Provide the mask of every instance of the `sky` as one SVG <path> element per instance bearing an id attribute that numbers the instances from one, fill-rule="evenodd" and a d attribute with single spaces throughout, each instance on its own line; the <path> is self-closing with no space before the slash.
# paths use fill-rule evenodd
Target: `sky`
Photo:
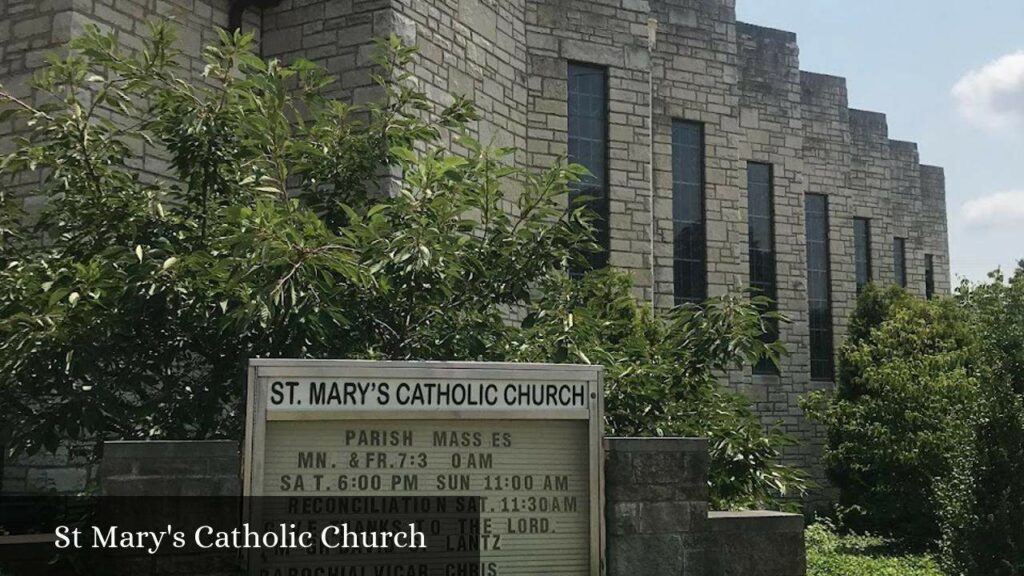
<path id="1" fill-rule="evenodd" d="M 846 76 L 851 107 L 887 113 L 890 138 L 918 142 L 922 163 L 945 167 L 952 272 L 956 283 L 961 278 L 983 282 L 988 272 L 1000 267 L 1008 274 L 1024 256 L 1024 0 L 737 0 L 737 17 L 744 22 L 797 32 L 802 70 Z"/>

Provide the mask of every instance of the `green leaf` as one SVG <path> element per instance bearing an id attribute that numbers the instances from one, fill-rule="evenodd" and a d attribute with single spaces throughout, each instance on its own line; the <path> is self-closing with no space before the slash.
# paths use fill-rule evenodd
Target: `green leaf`
<path id="1" fill-rule="evenodd" d="M 411 149 L 399 146 L 395 146 L 390 149 L 391 154 L 395 157 L 409 163 L 413 163 L 417 162 L 417 156 Z"/>

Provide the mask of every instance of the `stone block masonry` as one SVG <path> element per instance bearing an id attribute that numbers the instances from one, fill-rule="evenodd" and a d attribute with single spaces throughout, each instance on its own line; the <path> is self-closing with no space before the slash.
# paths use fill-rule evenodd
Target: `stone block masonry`
<path id="1" fill-rule="evenodd" d="M 292 60 L 302 57 L 321 64 L 340 79 L 335 96 L 358 103 L 376 97 L 371 77 L 374 38 L 394 33 L 420 49 L 413 78 L 436 104 L 448 104 L 452 93 L 474 97 L 482 117 L 472 128 L 481 141 L 518 148 L 514 161 L 529 168 L 544 168 L 568 155 L 568 63 L 598 65 L 606 70 L 606 152 L 610 263 L 634 276 L 636 297 L 663 311 L 675 304 L 674 252 L 678 234 L 674 220 L 672 125 L 678 119 L 702 124 L 704 136 L 702 249 L 705 259 L 707 294 L 718 295 L 750 285 L 747 162 L 767 163 L 772 166 L 774 268 L 778 310 L 792 320 L 780 327 L 779 337 L 789 351 L 776 375 L 755 375 L 749 366 L 722 376 L 725 381 L 750 397 L 766 424 L 777 424 L 801 441 L 785 453 L 788 462 L 808 470 L 815 481 L 827 486 L 820 464 L 823 431 L 806 420 L 798 402 L 808 391 L 832 387 L 831 379 L 812 379 L 805 200 L 807 193 L 828 196 L 828 286 L 834 350 L 841 346 L 857 293 L 854 218 L 870 219 L 870 270 L 874 282 L 894 283 L 893 238 L 906 238 L 907 288 L 916 295 L 925 295 L 925 256 L 933 258 L 935 293 L 951 291 L 943 169 L 922 164 L 916 144 L 890 139 L 885 114 L 849 109 L 847 82 L 842 78 L 800 70 L 798 38 L 792 33 L 736 21 L 735 0 L 282 0 L 272 7 L 246 10 L 242 28 L 260 33 L 262 56 Z M 55 0 L 42 3 L 12 0 L 0 8 L 0 83 L 18 85 L 41 64 L 41 53 L 57 48 L 86 21 L 121 31 L 124 43 L 136 46 L 141 22 L 150 17 L 174 16 L 182 25 L 186 51 L 193 56 L 225 20 L 230 0 Z M 811 500 L 828 500 L 828 490 L 821 490 Z"/>
<path id="2" fill-rule="evenodd" d="M 708 563 L 708 454 L 706 441 L 695 439 L 610 438 L 605 441 L 606 451 L 606 520 L 608 576 L 638 574 L 706 574 Z"/>
<path id="3" fill-rule="evenodd" d="M 123 441 L 105 443 L 102 461 L 99 469 L 101 494 L 105 496 L 122 496 L 215 497 L 241 495 L 239 448 L 235 441 Z"/>
<path id="4" fill-rule="evenodd" d="M 807 572 L 802 516 L 773 512 L 708 512 L 708 448 L 706 440 L 683 438 L 607 438 L 606 443 L 606 520 L 608 576 L 654 575 L 719 576 L 802 576 Z"/>
<path id="5" fill-rule="evenodd" d="M 806 546 L 803 529 L 803 518 L 797 515 L 766 511 L 750 511 L 746 512 L 710 512 L 708 520 L 710 539 L 711 561 L 707 572 L 708 576 L 798 576 L 806 574 Z"/>
<path id="6" fill-rule="evenodd" d="M 28 493 L 43 492 L 63 494 L 72 494 L 80 492 L 88 485 L 96 481 L 98 472 L 91 444 L 74 444 L 60 448 L 54 453 L 41 452 L 29 457 L 22 457 L 7 461 L 0 461 L 0 492 L 5 493 Z"/>

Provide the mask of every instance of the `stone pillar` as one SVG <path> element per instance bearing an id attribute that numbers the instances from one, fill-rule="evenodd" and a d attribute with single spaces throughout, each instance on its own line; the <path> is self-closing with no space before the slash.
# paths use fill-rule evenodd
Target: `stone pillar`
<path id="1" fill-rule="evenodd" d="M 672 438 L 609 438 L 605 440 L 606 458 L 606 520 L 608 576 L 634 576 L 640 574 L 651 576 L 707 576 L 708 468 L 708 445 L 706 439 Z"/>

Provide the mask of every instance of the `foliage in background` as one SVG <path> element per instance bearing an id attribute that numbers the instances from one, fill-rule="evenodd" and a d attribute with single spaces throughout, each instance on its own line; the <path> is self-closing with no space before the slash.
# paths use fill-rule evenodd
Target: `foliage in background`
<path id="1" fill-rule="evenodd" d="M 493 358 L 507 330 L 501 307 L 520 302 L 539 279 L 560 269 L 588 240 L 580 210 L 565 210 L 559 200 L 580 170 L 559 165 L 537 175 L 500 164 L 504 151 L 487 150 L 463 135 L 464 156 L 450 154 L 440 131 L 444 127 L 458 135 L 475 113 L 470 103 L 461 100 L 435 111 L 403 71 L 413 52 L 394 39 L 379 61 L 383 100 L 358 111 L 325 96 L 331 81 L 309 62 L 265 62 L 252 53 L 252 35 L 222 35 L 222 44 L 205 49 L 207 83 L 190 84 L 178 76 L 170 28 L 156 24 L 151 39 L 139 53 L 123 53 L 114 38 L 92 29 L 72 43 L 68 58 L 52 60 L 36 83 L 51 99 L 39 108 L 20 102 L 8 109 L 28 123 L 28 135 L 0 166 L 4 176 L 27 170 L 43 171 L 46 206 L 35 229 L 22 231 L 25 238 L 46 238 L 5 245 L 0 285 L 0 394 L 13 445 L 29 452 L 55 448 L 59 440 L 100 434 L 126 438 L 166 437 L 189 438 L 238 435 L 242 366 L 249 357 Z M 164 148 L 172 170 L 169 180 L 142 173 L 140 157 Z M 389 196 L 376 190 L 380 166 L 403 173 L 401 188 Z M 514 182 L 518 191 L 516 217 L 503 209 L 504 191 Z"/>
<path id="2" fill-rule="evenodd" d="M 824 460 L 829 478 L 840 490 L 840 505 L 863 514 L 850 513 L 846 520 L 855 529 L 900 536 L 921 546 L 938 539 L 937 514 L 932 488 L 934 480 L 950 470 L 950 446 L 963 441 L 966 434 L 961 412 L 976 392 L 977 338 L 961 309 L 950 299 L 926 301 L 913 298 L 896 286 L 885 289 L 870 286 L 861 294 L 851 321 L 850 335 L 839 352 L 839 376 L 835 392 L 813 393 L 804 404 L 812 418 L 826 424 L 828 436 Z"/>
<path id="3" fill-rule="evenodd" d="M 622 276 L 600 273 L 578 285 L 563 273 L 594 247 L 589 216 L 583 208 L 564 209 L 568 186 L 583 174 L 580 167 L 557 165 L 536 174 L 509 165 L 508 150 L 491 150 L 465 136 L 476 112 L 467 100 L 439 109 L 414 87 L 406 68 L 414 53 L 393 37 L 377 61 L 382 100 L 358 109 L 330 98 L 331 79 L 307 60 L 286 65 L 254 56 L 252 36 L 221 34 L 221 44 L 205 49 L 205 81 L 194 84 L 181 77 L 171 29 L 159 23 L 140 52 L 121 51 L 115 38 L 90 28 L 63 59 L 52 58 L 36 85 L 49 101 L 37 107 L 0 93 L 27 133 L 0 165 L 4 183 L 27 171 L 41 173 L 45 208 L 36 226 L 16 217 L 0 219 L 0 397 L 3 422 L 11 424 L 6 442 L 21 452 L 55 449 L 63 439 L 238 437 L 245 361 L 252 357 L 502 360 L 506 358 L 608 363 L 610 429 L 618 434 L 700 434 L 712 437 L 716 502 L 759 506 L 784 488 L 799 487 L 799 477 L 776 462 L 787 437 L 761 428 L 744 398 L 720 390 L 714 371 L 778 351 L 760 343 L 765 305 L 729 296 L 658 319 L 636 305 Z M 161 151 L 170 166 L 168 174 L 145 172 L 143 160 Z M 516 310 L 530 311 L 523 326 L 509 320 Z M 464 153 L 452 153 L 446 136 L 454 135 Z M 14 200 L 5 188 L 2 199 L 6 211 Z"/>
<path id="4" fill-rule="evenodd" d="M 627 273 L 606 271 L 591 273 L 580 283 L 559 276 L 546 282 L 540 298 L 533 303 L 512 348 L 515 360 L 596 363 L 605 366 L 605 408 L 608 434 L 622 436 L 686 436 L 710 438 L 712 505 L 756 507 L 780 494 L 799 495 L 806 485 L 803 476 L 777 462 L 782 449 L 793 441 L 775 427 L 766 430 L 744 396 L 722 388 L 717 376 L 726 370 L 752 364 L 762 357 L 777 358 L 779 343 L 765 344 L 761 338 L 767 319 L 773 318 L 766 299 L 725 296 L 710 299 L 701 306 L 682 306 L 666 316 L 654 316 L 647 307 L 638 305 Z"/>
<path id="5" fill-rule="evenodd" d="M 817 523 L 807 528 L 805 535 L 807 547 L 807 576 L 943 576 L 937 561 L 929 555 L 909 553 L 899 549 L 899 544 L 891 540 L 879 537 L 839 533 L 827 523 Z"/>
<path id="6" fill-rule="evenodd" d="M 961 286 L 955 297 L 923 302 L 900 293 L 899 289 L 865 291 L 851 322 L 851 337 L 841 352 L 840 384 L 836 393 L 812 396 L 806 404 L 812 416 L 827 425 L 829 440 L 825 457 L 829 472 L 841 489 L 841 503 L 851 509 L 844 520 L 850 525 L 897 537 L 914 546 L 938 546 L 944 571 L 955 576 L 1020 576 L 1024 571 L 1024 366 L 1024 267 L 1007 281 L 997 272 L 988 283 Z"/>
<path id="7" fill-rule="evenodd" d="M 965 283 L 958 291 L 957 298 L 972 317 L 973 327 L 984 346 L 981 357 L 987 372 L 972 403 L 964 407 L 964 417 L 970 429 L 970 437 L 951 447 L 953 470 L 938 482 L 939 517 L 942 536 L 940 546 L 944 565 L 951 574 L 974 576 L 1019 576 L 1024 574 L 1024 262 L 1007 283 L 1001 273 L 992 274 L 990 282 L 974 286 Z"/>

